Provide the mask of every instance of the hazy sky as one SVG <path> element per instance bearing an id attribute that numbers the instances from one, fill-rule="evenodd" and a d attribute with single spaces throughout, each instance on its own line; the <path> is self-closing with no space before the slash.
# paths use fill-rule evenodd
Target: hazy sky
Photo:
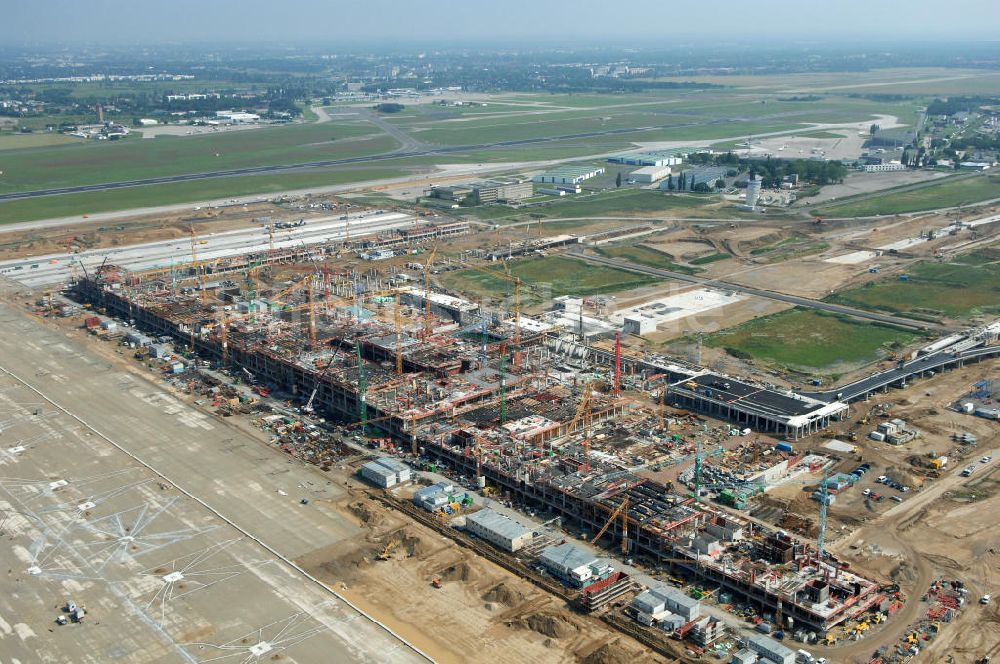
<path id="1" fill-rule="evenodd" d="M 607 37 L 611 46 L 626 45 L 628 35 L 646 41 L 697 36 L 729 36 L 755 40 L 796 41 L 841 39 L 853 37 L 897 42 L 909 38 L 1000 40 L 1000 0 L 578 0 L 560 3 L 541 0 L 215 0 L 169 0 L 162 2 L 107 0 L 6 0 L 0 15 L 0 41 L 6 43 L 103 41 L 121 43 L 204 41 L 304 41 L 392 46 L 392 40 L 432 43 L 439 40 L 501 44 L 506 40 L 568 43 L 577 38 Z"/>

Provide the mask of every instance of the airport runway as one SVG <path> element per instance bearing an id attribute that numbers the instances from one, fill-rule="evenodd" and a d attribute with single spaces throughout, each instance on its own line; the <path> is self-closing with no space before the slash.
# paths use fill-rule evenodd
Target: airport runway
<path id="1" fill-rule="evenodd" d="M 746 118 L 720 118 L 707 121 L 653 125 L 641 127 L 621 128 L 487 143 L 453 146 L 430 147 L 407 150 L 404 146 L 393 151 L 381 154 L 284 165 L 268 165 L 225 170 L 145 178 L 114 182 L 100 183 L 0 194 L 0 202 L 53 195 L 118 189 L 139 186 L 258 174 L 275 173 L 347 165 L 352 165 L 396 159 L 458 153 L 580 139 L 595 138 L 657 130 L 701 127 L 750 120 Z M 759 137 L 792 133 L 802 130 L 798 128 L 754 135 Z M 772 118 L 785 118 L 787 113 L 754 118 L 755 123 Z M 825 129 L 828 125 L 814 125 L 813 130 Z M 706 141 L 713 143 L 732 139 L 723 138 Z"/>
<path id="2" fill-rule="evenodd" d="M 191 241 L 185 238 L 110 248 L 102 248 L 76 253 L 53 254 L 23 259 L 0 261 L 0 274 L 29 287 L 43 287 L 66 281 L 71 276 L 71 266 L 79 261 L 89 270 L 93 270 L 105 261 L 133 270 L 162 268 L 191 263 Z M 361 213 L 344 220 L 338 215 L 308 220 L 304 226 L 291 229 L 275 229 L 274 249 L 333 242 L 343 239 L 349 229 L 352 236 L 412 227 L 417 221 L 415 217 L 401 213 Z M 266 226 L 214 233 L 198 237 L 195 249 L 199 261 L 228 257 L 270 248 L 270 240 Z"/>

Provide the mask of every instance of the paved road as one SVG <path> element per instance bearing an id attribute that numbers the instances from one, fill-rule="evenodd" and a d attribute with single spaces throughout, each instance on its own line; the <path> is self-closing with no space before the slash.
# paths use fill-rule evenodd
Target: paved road
<path id="1" fill-rule="evenodd" d="M 777 292 L 744 286 L 726 281 L 704 278 L 636 264 L 624 260 L 612 259 L 575 252 L 574 256 L 588 261 L 632 271 L 714 288 L 728 290 L 782 302 L 798 306 L 812 308 L 898 326 L 919 329 L 924 328 L 942 331 L 946 329 L 944 326 L 868 311 Z"/>

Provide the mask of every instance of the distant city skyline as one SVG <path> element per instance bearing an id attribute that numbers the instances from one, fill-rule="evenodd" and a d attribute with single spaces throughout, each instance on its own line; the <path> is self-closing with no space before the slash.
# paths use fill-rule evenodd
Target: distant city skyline
<path id="1" fill-rule="evenodd" d="M 0 38 L 7 44 L 104 42 L 117 44 L 268 41 L 330 43 L 331 49 L 367 44 L 374 48 L 392 48 L 394 40 L 411 44 L 471 44 L 565 45 L 584 40 L 605 40 L 588 46 L 625 46 L 631 38 L 644 44 L 711 35 L 750 42 L 797 43 L 860 39 L 897 43 L 907 39 L 982 40 L 996 41 L 1000 26 L 1000 8 L 995 0 L 875 0 L 838 0 L 790 3 L 785 0 L 718 0 L 713 3 L 666 3 L 656 0 L 635 0 L 624 5 L 603 0 L 581 0 L 564 8 L 523 0 L 495 0 L 488 2 L 452 0 L 341 2 L 337 0 L 301 0 L 291 3 L 256 0 L 210 2 L 190 0 L 153 4 L 107 0 L 36 0 L 10 2 L 0 23 Z"/>

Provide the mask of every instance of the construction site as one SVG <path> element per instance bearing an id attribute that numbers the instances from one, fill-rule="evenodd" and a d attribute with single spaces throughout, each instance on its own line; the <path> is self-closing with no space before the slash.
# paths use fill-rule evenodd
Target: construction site
<path id="1" fill-rule="evenodd" d="M 876 583 L 841 567 L 817 545 L 741 519 L 702 500 L 702 444 L 710 438 L 696 426 L 669 433 L 671 416 L 663 404 L 668 388 L 681 398 L 703 384 L 734 391 L 734 384 L 695 367 L 672 367 L 655 372 L 637 360 L 624 364 L 618 343 L 606 367 L 595 363 L 578 371 L 549 371 L 579 359 L 559 354 L 557 342 L 542 334 L 523 334 L 516 300 L 507 322 L 476 315 L 475 304 L 425 296 L 428 290 L 324 270 L 320 248 L 277 252 L 214 263 L 210 270 L 201 262 L 168 271 L 132 272 L 108 263 L 75 282 L 71 293 L 87 306 L 185 350 L 173 372 L 222 370 L 253 383 L 261 394 L 277 393 L 300 404 L 302 412 L 320 414 L 355 428 L 372 446 L 399 452 L 413 463 L 428 462 L 461 475 L 522 506 L 558 515 L 585 533 L 607 534 L 620 543 L 623 555 L 670 561 L 671 566 L 701 583 L 743 598 L 814 638 L 885 600 Z M 816 414 L 808 426 L 822 426 L 847 406 L 772 392 L 769 412 L 742 416 L 766 431 L 765 416 L 793 423 L 781 433 L 798 432 L 796 418 Z M 687 485 L 646 477 L 641 470 L 694 460 L 693 476 Z M 287 264 L 290 269 L 305 265 L 306 275 L 281 288 L 264 282 Z M 788 453 L 771 479 L 783 477 L 799 460 Z M 660 386 L 661 404 L 653 403 L 642 387 Z M 744 410 L 759 408 L 760 397 L 748 400 Z"/>
<path id="2" fill-rule="evenodd" d="M 561 297 L 520 275 L 519 264 L 650 227 L 533 236 L 525 232 L 502 234 L 465 222 L 354 208 L 355 221 L 322 217 L 275 223 L 237 237 L 173 239 L 156 260 L 127 249 L 12 272 L 23 285 L 50 289 L 32 293 L 34 312 L 47 317 L 81 321 L 88 338 L 141 361 L 180 394 L 322 473 L 352 472 L 346 501 L 337 502 L 338 514 L 368 530 L 363 543 L 346 540 L 302 554 L 298 562 L 365 611 L 393 617 L 392 628 L 442 661 L 460 661 L 461 655 L 413 631 L 421 611 L 445 611 L 444 598 L 509 607 L 501 614 L 467 615 L 469 636 L 497 620 L 559 641 L 581 661 L 605 662 L 608 640 L 581 638 L 598 626 L 625 638 L 620 654 L 642 647 L 670 660 L 750 650 L 771 661 L 795 661 L 793 641 L 838 661 L 870 661 L 869 634 L 889 634 L 913 618 L 894 569 L 877 558 L 881 549 L 855 549 L 848 535 L 917 489 L 913 468 L 940 479 L 947 463 L 989 448 L 990 364 L 972 389 L 948 395 L 952 410 L 976 415 L 955 439 L 964 452 L 934 445 L 940 431 L 923 415 L 886 401 L 895 391 L 997 356 L 1000 325 L 985 321 L 899 354 L 894 363 L 851 376 L 835 388 L 790 388 L 765 374 L 702 361 L 651 351 L 639 341 L 648 327 L 712 310 L 745 307 L 747 297 L 704 285 L 670 296 L 640 283 L 633 292 L 617 296 Z M 365 587 L 391 590 L 397 573 L 439 591 L 408 608 L 366 597 Z M 442 275 L 457 269 L 497 288 L 489 295 L 452 288 Z M 928 608 L 927 620 L 962 619 L 947 598 Z M 520 645 L 545 660 L 540 640 Z M 556 601 L 589 615 L 566 618 Z M 883 444 L 875 461 L 859 448 Z M 434 531 L 452 544 L 427 546 Z M 501 648 L 514 636 L 504 633 L 490 647 Z M 453 550 L 470 550 L 488 569 Z M 431 551 L 448 565 L 427 562 Z M 60 295 L 53 279 L 67 279 Z M 901 658 L 916 644 L 900 644 Z"/>

